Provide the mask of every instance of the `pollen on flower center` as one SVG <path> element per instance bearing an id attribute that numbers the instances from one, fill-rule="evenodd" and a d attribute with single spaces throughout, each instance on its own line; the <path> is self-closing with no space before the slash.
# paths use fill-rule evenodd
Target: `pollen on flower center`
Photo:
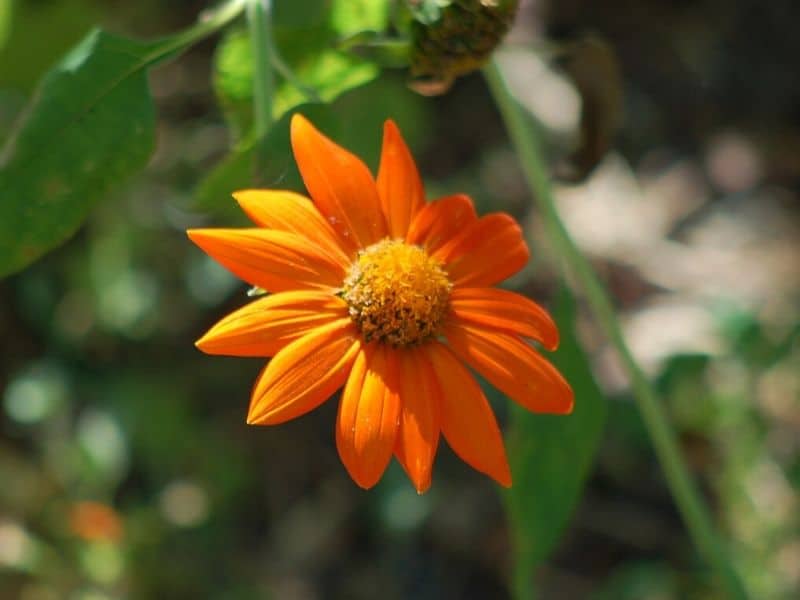
<path id="1" fill-rule="evenodd" d="M 437 333 L 446 311 L 452 286 L 440 262 L 430 256 L 421 248 L 398 240 L 384 239 L 362 251 L 351 267 L 343 285 L 342 296 L 349 306 L 350 316 L 360 329 L 366 341 L 377 340 L 396 346 L 406 346 L 418 344 Z"/>

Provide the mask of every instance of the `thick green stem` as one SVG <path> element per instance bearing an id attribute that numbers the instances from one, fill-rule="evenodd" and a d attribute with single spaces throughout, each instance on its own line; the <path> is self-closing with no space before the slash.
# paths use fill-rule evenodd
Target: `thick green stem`
<path id="1" fill-rule="evenodd" d="M 718 573 L 727 590 L 729 599 L 746 599 L 747 594 L 743 584 L 715 533 L 709 513 L 691 479 L 678 447 L 674 433 L 656 393 L 632 355 L 626 343 L 612 303 L 604 287 L 566 229 L 558 214 L 553 198 L 548 173 L 535 136 L 522 110 L 512 96 L 498 66 L 492 62 L 483 69 L 486 79 L 519 157 L 523 170 L 552 242 L 569 266 L 597 320 L 619 355 L 630 380 L 635 398 L 672 494 L 697 548 Z"/>
<path id="2" fill-rule="evenodd" d="M 273 118 L 272 98 L 274 82 L 271 62 L 269 54 L 272 47 L 271 34 L 271 0 L 248 0 L 247 9 L 247 19 L 250 35 L 253 54 L 254 74 L 253 104 L 254 114 L 254 133 L 257 139 L 263 139 L 272 124 Z"/>

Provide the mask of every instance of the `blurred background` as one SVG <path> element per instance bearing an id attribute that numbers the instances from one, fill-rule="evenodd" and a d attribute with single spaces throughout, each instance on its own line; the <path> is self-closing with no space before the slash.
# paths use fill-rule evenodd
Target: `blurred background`
<path id="1" fill-rule="evenodd" d="M 507 598 L 512 555 L 501 490 L 441 448 L 430 493 L 419 497 L 396 464 L 368 494 L 354 485 L 339 462 L 333 439 L 335 402 L 277 429 L 244 426 L 251 385 L 263 361 L 203 356 L 192 344 L 216 319 L 247 302 L 246 288 L 186 240 L 185 227 L 236 223 L 231 200 L 219 196 L 215 211 L 198 200 L 197 186 L 234 143 L 211 83 L 215 39 L 152 72 L 151 85 L 158 107 L 158 148 L 146 171 L 99 205 L 78 235 L 25 271 L 0 282 L 0 598 L 27 600 L 145 598 Z M 685 454 L 755 599 L 794 598 L 800 593 L 800 194 L 800 11 L 792 0 L 685 1 L 665 0 L 526 0 L 499 59 L 518 99 L 537 119 L 549 147 L 561 215 L 612 291 L 631 346 L 663 395 Z M 631 599 L 716 598 L 672 501 L 616 359 L 579 302 L 576 330 L 608 404 L 608 416 L 585 492 L 555 552 L 536 574 L 541 598 Z M 512 284 L 553 309 L 564 267 L 548 245 L 505 131 L 480 74 L 459 79 L 447 95 L 427 99 L 410 91 L 403 71 L 390 71 L 335 101 L 336 138 L 376 167 L 383 119 L 396 118 L 416 156 L 431 196 L 460 191 L 472 194 L 481 210 L 508 210 L 525 224 L 534 259 Z M 5 139 L 44 71 L 95 24 L 134 37 L 153 37 L 188 26 L 208 4 L 198 1 L 0 0 L 0 140 Z"/>

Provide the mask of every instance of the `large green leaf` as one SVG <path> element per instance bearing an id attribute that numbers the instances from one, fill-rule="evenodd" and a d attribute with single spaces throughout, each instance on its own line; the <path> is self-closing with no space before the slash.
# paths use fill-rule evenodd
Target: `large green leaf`
<path id="1" fill-rule="evenodd" d="M 532 571 L 555 547 L 578 502 L 604 427 L 608 406 L 595 381 L 586 358 L 577 341 L 574 329 L 574 301 L 566 290 L 561 293 L 554 316 L 561 330 L 561 345 L 551 359 L 572 386 L 575 393 L 575 408 L 570 416 L 540 415 L 532 414 L 514 405 L 511 415 L 511 429 L 508 442 L 509 457 L 515 484 L 506 494 L 509 523 L 515 547 L 515 589 L 517 598 L 530 597 Z"/>
<path id="2" fill-rule="evenodd" d="M 93 203 L 114 186 L 144 166 L 154 147 L 154 107 L 145 76 L 148 68 L 177 54 L 239 16 L 243 7 L 242 0 L 229 0 L 216 11 L 189 29 L 153 42 L 138 42 L 95 29 L 59 63 L 45 75 L 23 119 L 0 153 L 0 277 L 17 271 L 65 240 L 78 229 Z"/>
<path id="3" fill-rule="evenodd" d="M 19 270 L 48 250 L 66 240 L 81 224 L 92 204 L 112 187 L 144 165 L 154 148 L 154 108 L 147 85 L 145 69 L 159 53 L 161 43 L 141 43 L 95 30 L 45 76 L 21 126 L 3 150 L 0 166 L 0 276 Z"/>

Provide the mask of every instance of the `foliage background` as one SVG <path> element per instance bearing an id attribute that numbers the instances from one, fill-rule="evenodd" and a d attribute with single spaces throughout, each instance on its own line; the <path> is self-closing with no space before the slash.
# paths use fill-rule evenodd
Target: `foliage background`
<path id="1" fill-rule="evenodd" d="M 227 125 L 237 109 L 217 99 L 211 85 L 216 39 L 151 72 L 149 84 L 157 102 L 157 150 L 144 173 L 103 199 L 75 238 L 28 269 L 0 282 L 0 598 L 73 598 L 451 598 L 508 596 L 513 539 L 497 488 L 442 449 L 431 493 L 418 497 L 395 464 L 375 491 L 363 493 L 349 480 L 336 455 L 332 433 L 335 403 L 277 429 L 244 426 L 245 403 L 260 361 L 205 357 L 191 343 L 216 319 L 245 302 L 244 288 L 188 243 L 182 231 L 190 226 L 236 222 L 225 192 L 210 185 L 206 175 L 241 141 Z M 501 59 L 522 104 L 531 110 L 548 135 L 563 217 L 614 293 L 632 347 L 666 397 L 694 475 L 701 481 L 755 598 L 790 598 L 800 591 L 800 396 L 798 191 L 800 144 L 797 9 L 790 0 L 723 2 L 526 1 Z M 557 354 L 563 368 L 582 372 L 588 359 L 608 404 L 608 417 L 589 480 L 569 527 L 536 575 L 542 598 L 705 598 L 714 596 L 668 493 L 615 360 L 578 304 L 575 325 L 584 350 Z M 465 77 L 446 96 L 427 100 L 409 91 L 402 71 L 388 72 L 336 100 L 322 128 L 376 166 L 382 120 L 389 114 L 399 122 L 419 162 L 431 196 L 466 190 L 484 210 L 507 210 L 526 222 L 535 260 L 512 284 L 548 304 L 569 328 L 571 303 L 559 282 L 560 262 L 548 249 L 503 128 L 480 76 Z M 0 1 L 0 139 L 6 139 L 41 74 L 97 22 L 114 32 L 150 38 L 188 26 L 207 4 L 76 0 Z M 579 430 L 566 435 L 548 461 L 553 478 L 584 441 Z M 288 30 L 313 18 L 327 3 L 317 0 L 283 13 Z M 291 157 L 283 156 L 262 176 L 264 186 L 291 182 Z M 277 38 L 285 55 L 302 54 L 303 38 Z M 622 83 L 616 81 L 602 44 L 615 50 Z M 501 400 L 495 406 L 504 421 L 510 408 Z M 619 93 L 624 111 L 608 110 Z M 594 385 L 585 374 L 575 388 Z M 622 128 L 608 137 L 617 116 Z M 544 533 L 558 540 L 560 527 Z"/>

